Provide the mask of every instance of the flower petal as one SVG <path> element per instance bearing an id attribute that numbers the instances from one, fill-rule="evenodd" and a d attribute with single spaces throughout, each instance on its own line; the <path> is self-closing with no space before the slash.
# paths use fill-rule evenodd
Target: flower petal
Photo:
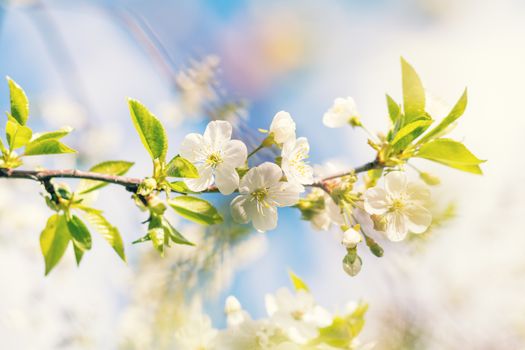
<path id="1" fill-rule="evenodd" d="M 299 199 L 299 194 L 304 191 L 304 187 L 298 184 L 287 182 L 281 182 L 269 188 L 268 192 L 268 196 L 267 200 L 269 205 L 281 207 L 285 206 L 289 206 L 293 205 L 297 203 Z"/>
<path id="2" fill-rule="evenodd" d="M 289 113 L 284 111 L 279 111 L 274 117 L 270 126 L 270 132 L 273 133 L 274 139 L 277 143 L 285 143 L 290 140 L 294 140 L 296 127 L 295 123 Z"/>
<path id="3" fill-rule="evenodd" d="M 381 215 L 387 212 L 388 210 L 387 192 L 382 188 L 378 187 L 374 187 L 367 190 L 364 195 L 364 209 L 370 214 Z"/>
<path id="4" fill-rule="evenodd" d="M 239 187 L 239 176 L 235 168 L 223 165 L 219 165 L 216 169 L 215 174 L 215 183 L 221 194 L 226 195 L 230 194 Z"/>
<path id="5" fill-rule="evenodd" d="M 246 161 L 247 157 L 247 147 L 242 141 L 238 140 L 230 140 L 224 144 L 223 150 L 222 150 L 224 162 L 233 167 L 239 167 L 244 165 Z"/>
<path id="6" fill-rule="evenodd" d="M 217 121 L 213 121 L 208 124 L 204 133 L 204 139 L 209 142 L 213 149 L 216 150 L 222 147 L 223 144 L 231 139 L 232 131 L 232 127 L 230 123 L 226 121 L 218 120 Z"/>
<path id="7" fill-rule="evenodd" d="M 181 145 L 180 152 L 181 156 L 187 159 L 191 162 L 195 162 L 204 161 L 206 157 L 206 144 L 204 140 L 202 135 L 195 133 L 191 133 L 186 135 Z"/>
<path id="8" fill-rule="evenodd" d="M 238 223 L 244 224 L 249 222 L 249 218 L 245 208 L 245 204 L 247 199 L 245 196 L 241 195 L 236 197 L 235 197 L 230 204 L 230 210 L 233 220 Z"/>
<path id="9" fill-rule="evenodd" d="M 245 208 L 248 215 L 251 219 L 254 227 L 257 231 L 262 232 L 274 229 L 277 225 L 278 216 L 276 207 L 269 206 L 257 205 L 255 201 L 247 201 L 245 204 Z"/>
<path id="10" fill-rule="evenodd" d="M 420 205 L 427 205 L 430 200 L 430 191 L 427 186 L 421 183 L 416 182 L 412 182 L 407 185 L 407 195 L 409 196 L 409 200 L 414 203 Z"/>
<path id="11" fill-rule="evenodd" d="M 405 209 L 405 215 L 407 216 L 407 220 L 408 230 L 414 233 L 422 233 L 426 231 L 430 225 L 432 221 L 432 216 L 430 212 L 422 206 L 416 205 L 411 205 Z"/>
<path id="12" fill-rule="evenodd" d="M 324 125 L 330 128 L 338 128 L 342 127 L 346 125 L 349 119 L 348 117 L 342 114 L 329 111 L 325 113 L 324 113 L 322 121 Z"/>
<path id="13" fill-rule="evenodd" d="M 385 177 L 385 188 L 388 193 L 392 195 L 397 196 L 402 195 L 406 191 L 407 185 L 407 177 L 405 173 L 401 171 L 395 171 L 388 173 Z"/>
<path id="14" fill-rule="evenodd" d="M 213 184 L 213 175 L 212 168 L 204 164 L 196 166 L 200 177 L 193 179 L 186 179 L 185 182 L 189 189 L 196 192 L 200 192 L 206 189 Z"/>
<path id="15" fill-rule="evenodd" d="M 253 177 L 252 182 L 257 185 L 254 189 L 263 188 L 268 188 L 278 183 L 282 176 L 282 172 L 281 168 L 277 165 L 269 162 L 266 162 L 254 168 L 253 168 L 255 173 Z M 245 177 L 248 175 L 246 173 Z"/>
<path id="16" fill-rule="evenodd" d="M 388 239 L 395 242 L 401 241 L 407 236 L 408 230 L 407 220 L 406 216 L 401 213 L 396 212 L 392 212 L 385 215 L 386 223 L 386 229 L 385 233 L 386 233 Z"/>

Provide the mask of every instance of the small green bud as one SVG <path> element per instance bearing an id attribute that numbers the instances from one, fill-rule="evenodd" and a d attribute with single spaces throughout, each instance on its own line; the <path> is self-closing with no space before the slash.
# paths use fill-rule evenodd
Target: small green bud
<path id="1" fill-rule="evenodd" d="M 59 197 L 66 200 L 70 200 L 72 197 L 72 193 L 68 185 L 64 184 L 59 184 L 55 186 L 55 190 Z"/>
<path id="2" fill-rule="evenodd" d="M 350 254 L 348 254 L 344 257 L 343 262 L 343 270 L 349 275 L 353 277 L 357 275 L 360 271 L 362 266 L 362 262 L 361 258 L 357 255 L 353 256 Z"/>
<path id="3" fill-rule="evenodd" d="M 151 196 L 147 197 L 148 207 L 152 213 L 154 213 L 158 215 L 162 215 L 166 210 L 167 208 L 163 201 L 161 200 L 156 196 Z"/>
<path id="4" fill-rule="evenodd" d="M 348 121 L 349 124 L 353 127 L 361 127 L 362 125 L 362 124 L 358 116 L 352 116 Z"/>
<path id="5" fill-rule="evenodd" d="M 143 196 L 147 196 L 151 194 L 157 187 L 157 181 L 153 178 L 145 178 L 140 184 L 137 191 L 137 194 Z"/>

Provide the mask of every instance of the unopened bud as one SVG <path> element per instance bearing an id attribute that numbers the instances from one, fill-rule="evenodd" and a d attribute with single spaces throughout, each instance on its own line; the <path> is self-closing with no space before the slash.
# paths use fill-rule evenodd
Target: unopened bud
<path id="1" fill-rule="evenodd" d="M 439 185 L 440 183 L 440 179 L 437 177 L 425 172 L 421 172 L 419 175 L 420 177 L 427 185 L 432 186 Z"/>
<path id="2" fill-rule="evenodd" d="M 343 268 L 346 273 L 352 277 L 357 275 L 360 271 L 362 266 L 362 262 L 360 257 L 357 255 L 348 254 L 344 257 L 343 262 Z"/>
<path id="3" fill-rule="evenodd" d="M 151 194 L 156 188 L 157 187 L 157 183 L 155 179 L 153 178 L 145 178 L 140 184 L 137 191 L 137 194 L 143 196 L 147 196 Z"/>
<path id="4" fill-rule="evenodd" d="M 355 246 L 362 241 L 362 235 L 355 228 L 351 228 L 346 230 L 343 234 L 342 240 L 341 242 L 344 247 L 348 249 L 357 247 Z"/>

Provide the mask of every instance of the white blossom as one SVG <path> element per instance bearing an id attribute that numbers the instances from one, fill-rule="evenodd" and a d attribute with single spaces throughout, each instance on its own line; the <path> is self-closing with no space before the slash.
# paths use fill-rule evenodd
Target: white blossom
<path id="1" fill-rule="evenodd" d="M 270 126 L 270 132 L 273 136 L 274 139 L 277 144 L 283 144 L 291 140 L 295 140 L 296 134 L 296 125 L 289 113 L 284 111 L 279 111 L 274 117 Z"/>
<path id="2" fill-rule="evenodd" d="M 233 296 L 229 296 L 226 300 L 225 305 L 225 313 L 227 317 L 227 321 L 228 327 L 236 327 L 250 318 L 247 312 L 243 310 L 241 305 L 237 298 Z"/>
<path id="3" fill-rule="evenodd" d="M 274 229 L 277 225 L 278 214 L 277 213 L 277 207 L 291 206 L 297 203 L 299 195 L 303 188 L 299 185 L 287 182 L 281 181 L 282 171 L 276 164 L 266 162 L 249 170 L 241 180 L 239 188 L 240 195 L 235 198 L 231 203 L 231 210 L 234 220 L 240 223 L 246 223 L 251 221 L 256 229 L 261 232 Z"/>
<path id="4" fill-rule="evenodd" d="M 300 137 L 300 138 L 286 142 L 283 146 L 281 167 L 289 182 L 305 185 L 312 184 L 313 182 L 313 168 L 304 160 L 307 159 L 310 148 L 308 141 L 305 137 Z"/>
<path id="5" fill-rule="evenodd" d="M 319 194 L 323 196 L 324 204 L 324 208 L 317 213 L 312 217 L 310 221 L 313 228 L 317 230 L 328 231 L 332 225 L 340 226 L 344 224 L 344 218 L 340 208 L 334 201 L 331 196 L 322 190 L 318 189 L 314 189 L 314 191 L 323 193 Z"/>
<path id="6" fill-rule="evenodd" d="M 351 118 L 359 118 L 359 113 L 358 113 L 354 99 L 351 96 L 346 98 L 336 98 L 332 106 L 323 116 L 323 124 L 328 127 L 333 128 L 337 128 L 342 127 L 348 124 Z"/>
<path id="7" fill-rule="evenodd" d="M 318 328 L 327 326 L 331 324 L 332 320 L 331 316 L 328 311 L 316 304 L 311 294 L 303 290 L 297 291 L 295 295 L 291 293 L 288 289 L 282 288 L 277 291 L 275 295 L 270 294 L 266 295 L 266 308 L 272 322 L 284 330 L 290 339 L 300 344 L 304 344 L 318 335 Z"/>
<path id="8" fill-rule="evenodd" d="M 215 339 L 218 333 L 218 331 L 212 327 L 211 319 L 205 315 L 197 315 L 176 331 L 175 338 L 176 349 L 195 350 L 206 350 L 215 349 Z"/>
<path id="9" fill-rule="evenodd" d="M 188 179 L 185 181 L 188 187 L 193 191 L 199 192 L 204 190 L 214 183 L 222 194 L 226 195 L 230 194 L 239 187 L 239 177 L 236 168 L 245 164 L 247 157 L 247 149 L 244 143 L 238 140 L 231 140 L 232 130 L 231 124 L 225 121 L 214 121 L 209 123 L 203 135 L 192 133 L 187 135 L 183 141 L 181 147 L 181 155 L 193 163 L 199 171 L 199 177 L 195 179 Z"/>
<path id="10" fill-rule="evenodd" d="M 423 184 L 414 182 L 408 182 L 405 172 L 395 171 L 385 175 L 385 188 L 376 187 L 368 189 L 364 195 L 364 208 L 369 214 L 378 215 L 384 218 L 386 225 L 385 235 L 392 241 L 400 241 L 404 239 L 409 231 L 415 233 L 423 233 L 430 226 L 432 219 L 432 215 L 425 207 L 430 197 L 430 192 Z"/>
<path id="11" fill-rule="evenodd" d="M 217 350 L 266 350 L 275 349 L 279 341 L 282 337 L 283 332 L 273 323 L 266 319 L 256 320 L 249 319 L 234 328 L 228 328 L 220 333 L 215 344 Z"/>
<path id="12" fill-rule="evenodd" d="M 348 228 L 343 234 L 343 236 L 341 242 L 344 247 L 348 249 L 348 248 L 352 248 L 357 247 L 355 246 L 363 240 L 362 236 L 360 232 L 353 228 Z"/>

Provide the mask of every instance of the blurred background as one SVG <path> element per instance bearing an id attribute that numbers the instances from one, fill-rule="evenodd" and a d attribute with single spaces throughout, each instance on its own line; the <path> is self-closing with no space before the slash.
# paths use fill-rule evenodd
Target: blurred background
<path id="1" fill-rule="evenodd" d="M 244 140 L 250 149 L 262 139 L 256 128 L 267 128 L 274 114 L 281 109 L 290 112 L 298 124 L 298 135 L 309 137 L 313 165 L 335 158 L 350 168 L 371 160 L 374 155 L 359 130 L 324 128 L 320 119 L 335 97 L 353 96 L 368 128 L 380 132 L 387 129 L 386 92 L 401 100 L 400 55 L 404 57 L 418 70 L 439 118 L 445 116 L 467 85 L 469 90 L 469 107 L 453 136 L 464 141 L 480 158 L 487 159 L 483 178 L 423 162 L 417 165 L 441 177 L 443 184 L 433 191 L 439 205 L 455 204 L 455 217 L 423 238 L 385 246 L 385 256 L 378 259 L 363 249 L 363 269 L 357 277 L 348 277 L 340 266 L 344 253 L 335 232 L 315 232 L 292 207 L 281 211 L 277 230 L 261 235 L 233 225 L 205 230 L 181 221 L 184 234 L 200 244 L 197 248 L 173 247 L 162 260 L 149 245 L 129 244 L 144 233 L 140 223 L 145 219 L 122 188 L 106 188 L 96 203 L 124 236 L 129 263 L 122 263 L 100 237 L 95 235 L 94 247 L 77 269 L 72 253 L 45 279 L 38 237 L 50 213 L 40 195 L 38 183 L 0 181 L 0 347 L 6 349 L 173 349 L 173 332 L 196 310 L 207 312 L 217 327 L 224 327 L 224 298 L 233 293 L 255 318 L 264 315 L 264 295 L 288 284 L 288 268 L 300 275 L 310 286 L 320 304 L 335 311 L 354 299 L 371 304 L 362 340 L 375 342 L 378 349 L 525 349 L 525 233 L 521 222 L 525 208 L 525 169 L 522 162 L 525 126 L 523 99 L 525 75 L 525 2 L 518 0 L 444 0 L 206 1 L 0 0 L 0 75 L 13 77 L 26 91 L 31 102 L 31 123 L 39 131 L 69 125 L 77 129 L 67 140 L 81 155 L 53 157 L 48 164 L 37 158 L 29 166 L 88 168 L 101 160 L 118 159 L 137 161 L 129 174 L 137 177 L 149 175 L 152 166 L 130 122 L 126 102 L 128 96 L 141 100 L 166 123 L 170 139 L 170 154 L 175 154 L 185 133 L 201 132 L 210 119 L 229 119 L 235 126 L 235 136 Z M 7 84 L 0 84 L 0 108 L 8 110 Z"/>

